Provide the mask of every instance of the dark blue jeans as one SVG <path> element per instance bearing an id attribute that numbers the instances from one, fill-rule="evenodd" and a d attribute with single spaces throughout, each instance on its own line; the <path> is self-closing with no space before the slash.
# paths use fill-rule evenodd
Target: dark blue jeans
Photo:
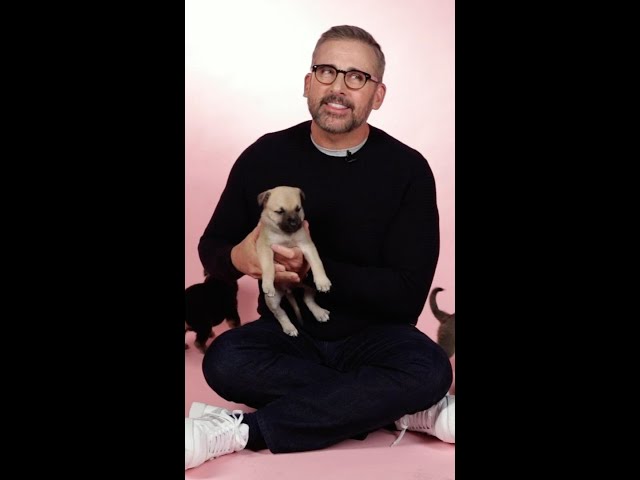
<path id="1" fill-rule="evenodd" d="M 238 328 L 226 331 L 213 341 L 203 358 L 203 370 L 206 381 L 213 390 L 226 400 L 244 404 L 257 409 L 255 416 L 269 450 L 274 453 L 306 451 L 328 447 L 343 440 L 356 437 L 390 425 L 405 414 L 427 409 L 444 397 L 452 383 L 452 367 L 443 349 L 414 326 L 393 324 L 372 326 L 344 339 L 329 341 L 315 340 L 301 331 L 298 337 L 291 337 L 283 333 L 278 322 L 269 318 L 262 318 Z"/>

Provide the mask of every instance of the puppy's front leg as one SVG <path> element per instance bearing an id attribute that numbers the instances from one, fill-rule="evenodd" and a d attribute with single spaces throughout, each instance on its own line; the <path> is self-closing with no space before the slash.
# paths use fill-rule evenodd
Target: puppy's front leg
<path id="1" fill-rule="evenodd" d="M 274 284 L 275 276 L 274 253 L 270 247 L 262 242 L 258 242 L 256 245 L 257 253 L 262 272 L 262 289 L 267 297 L 273 297 L 276 292 Z"/>
<path id="2" fill-rule="evenodd" d="M 298 244 L 304 256 L 309 264 L 314 277 L 314 280 L 317 290 L 321 292 L 328 292 L 332 284 L 331 283 L 327 276 L 315 245 L 311 241 Z"/>

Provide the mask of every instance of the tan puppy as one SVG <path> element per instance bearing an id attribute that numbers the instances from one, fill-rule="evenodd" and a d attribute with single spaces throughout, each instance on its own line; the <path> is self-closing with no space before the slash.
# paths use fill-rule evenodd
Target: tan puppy
<path id="1" fill-rule="evenodd" d="M 283 296 L 287 297 L 299 320 L 301 320 L 300 310 L 293 296 L 289 290 L 276 288 L 274 284 L 275 274 L 274 253 L 270 246 L 276 244 L 291 248 L 296 246 L 300 248 L 311 269 L 317 290 L 321 292 L 328 292 L 332 284 L 326 275 L 323 265 L 316 248 L 307 231 L 303 226 L 304 212 L 302 205 L 304 194 L 300 188 L 285 186 L 279 186 L 261 193 L 258 197 L 258 203 L 263 209 L 260 219 L 261 225 L 260 232 L 256 243 L 257 253 L 262 272 L 262 289 L 265 295 L 266 304 L 280 323 L 284 332 L 291 336 L 298 336 L 298 331 L 280 305 Z M 329 311 L 317 305 L 314 298 L 315 292 L 312 288 L 305 285 L 300 285 L 305 289 L 304 302 L 319 322 L 326 322 L 329 318 Z"/>

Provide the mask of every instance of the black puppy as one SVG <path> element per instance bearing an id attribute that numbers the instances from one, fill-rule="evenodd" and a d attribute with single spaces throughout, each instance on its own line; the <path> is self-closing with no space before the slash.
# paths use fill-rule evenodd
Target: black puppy
<path id="1" fill-rule="evenodd" d="M 195 284 L 185 289 L 185 337 L 188 330 L 196 332 L 195 346 L 204 354 L 207 340 L 215 336 L 212 327 L 219 325 L 225 318 L 230 328 L 237 328 L 241 323 L 237 308 L 237 298 L 238 286 L 237 282 L 229 283 L 214 278 L 206 274 L 204 282 Z M 185 349 L 189 348 L 185 342 Z"/>

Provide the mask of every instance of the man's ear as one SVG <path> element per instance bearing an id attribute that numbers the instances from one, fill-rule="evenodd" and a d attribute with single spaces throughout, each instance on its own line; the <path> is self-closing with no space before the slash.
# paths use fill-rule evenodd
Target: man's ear
<path id="1" fill-rule="evenodd" d="M 303 97 L 308 98 L 309 91 L 311 79 L 311 74 L 309 73 L 305 74 L 304 83 Z"/>
<path id="2" fill-rule="evenodd" d="M 372 108 L 375 110 L 379 109 L 383 102 L 386 94 L 386 85 L 382 83 L 378 83 L 376 87 L 376 90 L 374 94 L 374 100 Z"/>

